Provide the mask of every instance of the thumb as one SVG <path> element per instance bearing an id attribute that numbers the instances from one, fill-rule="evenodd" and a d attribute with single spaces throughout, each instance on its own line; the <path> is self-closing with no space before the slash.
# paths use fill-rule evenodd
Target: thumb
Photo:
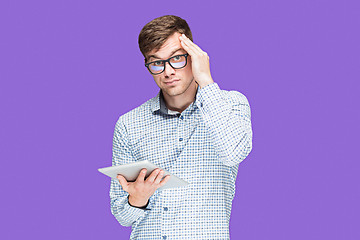
<path id="1" fill-rule="evenodd" d="M 117 179 L 118 179 L 121 186 L 122 186 L 123 190 L 127 192 L 128 188 L 128 183 L 126 179 L 121 175 L 117 175 Z"/>

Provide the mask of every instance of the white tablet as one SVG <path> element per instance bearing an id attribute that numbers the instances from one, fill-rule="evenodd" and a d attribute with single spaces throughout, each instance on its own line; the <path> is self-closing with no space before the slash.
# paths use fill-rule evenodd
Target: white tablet
<path id="1" fill-rule="evenodd" d="M 99 168 L 98 171 L 108 176 L 117 180 L 117 175 L 120 174 L 125 177 L 128 182 L 134 182 L 137 178 L 142 168 L 146 168 L 147 172 L 145 178 L 149 176 L 154 169 L 158 168 L 164 170 L 164 177 L 170 174 L 170 178 L 165 185 L 156 190 L 163 190 L 163 189 L 179 187 L 188 185 L 189 183 L 186 181 L 157 166 L 147 160 L 142 161 L 126 164 L 108 167 L 103 168 Z"/>

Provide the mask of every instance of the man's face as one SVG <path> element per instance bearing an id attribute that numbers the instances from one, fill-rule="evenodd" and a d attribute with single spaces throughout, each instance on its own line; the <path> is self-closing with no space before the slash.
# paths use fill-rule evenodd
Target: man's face
<path id="1" fill-rule="evenodd" d="M 156 83 L 162 91 L 165 96 L 165 94 L 171 97 L 181 95 L 187 93 L 189 89 L 197 87 L 196 83 L 194 80 L 191 65 L 191 59 L 189 55 L 187 58 L 187 63 L 185 67 L 180 69 L 174 69 L 166 62 L 165 70 L 161 73 L 153 76 Z M 153 50 L 146 55 L 148 62 L 152 62 L 158 60 L 165 60 L 171 57 L 176 55 L 185 54 L 186 52 L 182 47 L 180 43 L 179 36 L 182 34 L 176 32 L 168 38 L 158 51 Z"/>

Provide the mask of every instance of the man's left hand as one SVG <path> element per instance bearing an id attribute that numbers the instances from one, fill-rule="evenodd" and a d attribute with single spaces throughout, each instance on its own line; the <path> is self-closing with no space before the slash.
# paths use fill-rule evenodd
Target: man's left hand
<path id="1" fill-rule="evenodd" d="M 199 84 L 200 88 L 202 88 L 209 84 L 214 82 L 211 76 L 210 70 L 209 57 L 207 53 L 203 51 L 200 47 L 195 44 L 183 34 L 179 37 L 182 46 L 185 50 L 191 56 L 192 66 L 192 71 L 194 76 L 194 80 Z"/>

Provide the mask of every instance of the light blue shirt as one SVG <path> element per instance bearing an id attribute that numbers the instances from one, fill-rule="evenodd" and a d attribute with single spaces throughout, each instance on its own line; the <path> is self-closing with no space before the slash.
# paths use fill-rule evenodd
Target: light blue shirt
<path id="1" fill-rule="evenodd" d="M 237 91 L 220 90 L 218 84 L 214 82 L 202 88 L 198 87 L 195 99 L 181 114 L 170 113 L 167 109 L 160 91 L 157 96 L 149 100 L 140 106 L 120 116 L 115 126 L 113 141 L 113 155 L 112 162 L 113 166 L 138 161 L 147 160 L 190 183 L 187 186 L 156 191 L 150 198 L 146 210 L 131 206 L 128 202 L 128 193 L 123 190 L 118 180 L 112 178 L 110 188 L 111 212 L 122 226 L 132 226 L 131 239 L 207 239 L 229 239 L 229 223 L 239 163 L 247 157 L 252 148 L 251 112 L 248 101 L 244 95 Z"/>

